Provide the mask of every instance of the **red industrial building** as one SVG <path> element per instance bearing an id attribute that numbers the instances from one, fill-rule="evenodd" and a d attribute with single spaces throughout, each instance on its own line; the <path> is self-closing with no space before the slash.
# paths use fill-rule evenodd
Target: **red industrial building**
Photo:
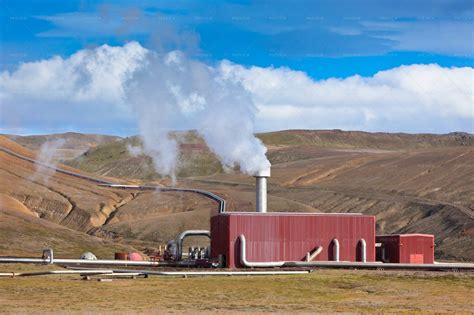
<path id="1" fill-rule="evenodd" d="M 434 264 L 434 235 L 418 234 L 400 234 L 398 235 L 385 235 L 377 236 L 376 241 L 381 244 L 377 249 L 377 261 L 380 261 L 388 263 L 399 263 L 422 264 Z"/>
<path id="2" fill-rule="evenodd" d="M 308 253 L 313 253 L 317 248 L 323 247 L 312 261 L 360 261 L 375 262 L 375 217 L 361 214 L 331 214 L 309 213 L 243 213 L 232 212 L 219 214 L 211 218 L 211 257 L 216 259 L 220 256 L 224 259 L 226 268 L 241 268 L 240 249 L 241 243 L 238 236 L 244 235 L 246 257 L 247 261 L 261 262 L 284 261 L 304 261 Z M 338 257 L 336 257 L 335 245 L 338 247 Z"/>

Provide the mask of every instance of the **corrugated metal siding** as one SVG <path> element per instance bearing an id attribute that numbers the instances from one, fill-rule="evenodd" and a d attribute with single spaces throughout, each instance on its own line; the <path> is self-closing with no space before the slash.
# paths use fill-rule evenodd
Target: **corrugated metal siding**
<path id="1" fill-rule="evenodd" d="M 420 235 L 416 234 L 414 235 L 400 235 L 400 262 L 413 263 L 425 263 L 430 264 L 434 262 L 434 235 Z"/>
<path id="2" fill-rule="evenodd" d="M 322 245 L 324 251 L 314 260 L 321 261 L 332 260 L 332 239 L 337 238 L 340 244 L 340 260 L 349 261 L 355 261 L 360 260 L 360 249 L 359 242 L 361 238 L 365 239 L 367 246 L 367 261 L 375 261 L 375 217 L 358 215 L 318 214 L 292 214 L 270 213 L 261 214 L 253 213 L 228 213 L 215 216 L 211 220 L 211 255 L 216 258 L 220 254 L 226 255 L 227 266 L 231 268 L 240 266 L 239 248 L 238 237 L 243 234 L 246 238 L 247 243 L 246 252 L 248 261 L 302 261 L 307 253 Z"/>
<path id="3" fill-rule="evenodd" d="M 434 263 L 434 235 L 416 234 L 402 234 L 400 235 L 395 235 L 377 236 L 377 242 L 382 243 L 385 250 L 385 254 L 386 262 L 395 263 L 399 263 L 430 264 Z M 377 255 L 377 259 L 379 259 L 379 255 Z"/>

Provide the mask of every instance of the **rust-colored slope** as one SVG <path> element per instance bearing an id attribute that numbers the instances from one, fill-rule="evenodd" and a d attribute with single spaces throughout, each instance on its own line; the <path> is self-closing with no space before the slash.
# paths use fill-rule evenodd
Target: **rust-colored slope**
<path id="1" fill-rule="evenodd" d="M 33 248 L 37 255 L 42 245 L 53 244 L 60 249 L 73 248 L 72 254 L 76 255 L 79 249 L 88 247 L 98 249 L 106 244 L 110 245 L 113 243 L 104 243 L 98 238 L 89 236 L 85 232 L 96 226 L 102 225 L 116 206 L 130 195 L 129 193 L 104 189 L 91 182 L 49 170 L 38 168 L 32 163 L 0 150 L 0 205 L 2 230 L 0 238 L 3 245 L 0 250 L 2 254 L 23 253 L 33 253 Z M 0 136 L 0 146 L 26 157 L 35 158 L 35 154 L 10 140 Z M 104 247 L 101 252 L 112 252 Z"/>
<path id="2" fill-rule="evenodd" d="M 14 212 L 36 216 L 35 213 L 34 213 L 23 204 L 17 200 L 12 197 L 2 194 L 0 194 L 0 209 L 7 209 Z"/>
<path id="3" fill-rule="evenodd" d="M 50 237 L 58 237 L 62 233 L 55 230 L 61 226 L 77 231 L 71 235 L 82 235 L 77 239 L 90 245 L 99 239 L 89 236 L 94 234 L 108 238 L 114 233 L 108 231 L 111 224 L 119 224 L 126 227 L 131 226 L 140 229 L 140 225 L 132 225 L 139 219 L 149 222 L 154 222 L 153 233 L 146 234 L 147 240 L 139 237 L 127 237 L 129 228 L 119 228 L 120 236 L 111 238 L 116 242 L 122 241 L 135 244 L 141 249 L 151 246 L 157 242 L 164 242 L 178 235 L 182 227 L 199 228 L 203 220 L 208 220 L 209 211 L 215 211 L 216 205 L 206 199 L 193 194 L 142 192 L 136 192 L 100 187 L 95 182 L 47 169 L 39 168 L 33 163 L 15 155 L 0 150 L 0 196 L 2 196 L 0 207 L 3 222 L 5 226 L 4 233 L 0 235 L 0 243 L 8 244 L 0 249 L 0 254 L 11 254 L 10 249 L 16 252 L 16 247 L 24 242 L 25 253 L 39 244 L 45 244 L 51 241 Z M 0 146 L 26 157 L 35 158 L 35 154 L 8 139 L 0 136 Z M 190 212 L 207 213 L 199 220 L 195 220 L 195 216 L 183 216 L 183 222 L 175 221 L 171 228 L 166 225 L 169 220 L 159 219 L 167 215 L 173 215 L 182 211 Z M 56 247 L 67 248 L 71 238 L 57 239 Z M 28 228 L 38 235 L 38 242 L 24 237 Z M 17 235 L 14 228 L 7 227 L 10 222 L 12 227 L 18 224 L 22 227 Z M 59 166 L 64 169 L 78 173 L 75 169 Z M 24 215 L 29 215 L 28 223 L 24 219 Z M 43 233 L 43 229 L 52 229 Z M 105 242 L 97 245 L 105 246 Z"/>
<path id="4" fill-rule="evenodd" d="M 41 217 L 70 227 L 79 230 L 85 231 L 104 222 L 109 214 L 114 210 L 115 205 L 120 203 L 129 193 L 102 188 L 89 181 L 56 172 L 35 167 L 33 163 L 14 157 L 0 150 L 0 192 L 14 197 Z"/>
<path id="5" fill-rule="evenodd" d="M 62 226 L 37 217 L 24 211 L 25 210 L 19 201 L 1 195 L 0 214 L 0 255 L 25 256 L 40 256 L 43 248 L 54 248 L 56 254 L 61 257 L 70 258 L 77 258 L 83 253 L 87 251 L 93 251 L 98 257 L 107 258 L 112 258 L 115 251 L 129 251 L 134 249 L 130 247 L 121 245 L 66 228 Z"/>
<path id="6" fill-rule="evenodd" d="M 25 157 L 35 158 L 36 156 L 34 153 L 20 145 L 15 142 L 4 136 L 0 135 L 0 146 L 4 148 L 8 149 L 22 155 L 27 156 Z"/>

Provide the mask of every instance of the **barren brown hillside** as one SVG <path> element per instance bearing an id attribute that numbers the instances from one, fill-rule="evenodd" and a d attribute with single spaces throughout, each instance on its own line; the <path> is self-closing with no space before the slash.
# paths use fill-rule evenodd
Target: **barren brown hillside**
<path id="1" fill-rule="evenodd" d="M 80 155 L 86 151 L 97 146 L 97 145 L 118 140 L 122 138 L 115 136 L 89 134 L 85 134 L 70 132 L 65 133 L 44 135 L 18 136 L 20 135 L 5 135 L 6 137 L 31 150 L 39 150 L 44 143 L 62 140 L 60 147 L 54 152 L 53 160 L 66 160 L 74 158 Z"/>
<path id="2" fill-rule="evenodd" d="M 266 143 L 269 149 L 268 155 L 273 165 L 269 186 L 269 211 L 282 211 L 359 212 L 377 215 L 377 233 L 419 232 L 436 234 L 436 255 L 438 259 L 474 260 L 474 136 L 467 134 L 431 135 L 398 135 L 332 131 L 289 131 L 259 135 Z M 118 191 L 99 187 L 87 181 L 56 173 L 45 183 L 38 179 L 31 179 L 36 169 L 30 163 L 19 160 L 0 152 L 0 193 L 14 198 L 25 207 L 45 219 L 78 231 L 142 249 L 149 247 L 156 247 L 185 229 L 193 228 L 208 229 L 210 215 L 215 212 L 215 204 L 194 194 L 159 193 Z M 178 186 L 210 190 L 226 198 L 228 211 L 254 211 L 254 178 L 237 173 L 223 174 L 212 156 L 195 134 L 181 138 L 181 146 L 184 150 L 181 174 Z M 157 179 L 147 168 L 149 162 L 146 156 L 132 157 L 126 151 L 126 142 L 138 145 L 136 137 L 99 145 L 85 154 L 75 165 L 98 175 L 118 176 L 136 181 Z M 16 145 L 14 149 L 27 154 L 33 154 Z"/>
<path id="3" fill-rule="evenodd" d="M 113 235 L 113 243 L 92 235 L 109 236 L 99 232 L 101 228 L 115 221 L 122 216 L 126 217 L 129 210 L 133 221 L 140 217 L 140 212 L 148 214 L 148 218 L 185 210 L 191 213 L 216 208 L 205 199 L 191 194 L 162 193 L 158 194 L 146 193 L 136 193 L 100 187 L 95 183 L 64 174 L 37 169 L 33 164 L 0 150 L 0 244 L 0 255 L 11 254 L 22 254 L 39 255 L 43 247 L 53 247 L 61 256 L 77 256 L 88 249 L 100 255 L 110 257 L 112 253 L 127 248 L 122 243 L 134 243 L 134 239 L 127 240 L 127 235 Z M 152 238 L 158 242 L 163 242 L 171 235 L 176 236 L 182 227 L 193 228 L 201 222 L 189 222 L 189 224 L 173 221 L 172 227 L 166 227 L 163 238 Z M 0 146 L 25 156 L 34 158 L 35 154 L 4 137 L 0 137 Z M 154 233 L 160 233 L 160 226 L 154 227 Z M 130 201 L 135 205 L 130 209 L 126 207 Z M 74 170 L 66 166 L 58 165 L 62 168 Z M 113 217 L 123 208 L 119 216 Z M 138 248 L 143 249 L 143 241 Z M 208 211 L 202 217 L 209 216 Z"/>

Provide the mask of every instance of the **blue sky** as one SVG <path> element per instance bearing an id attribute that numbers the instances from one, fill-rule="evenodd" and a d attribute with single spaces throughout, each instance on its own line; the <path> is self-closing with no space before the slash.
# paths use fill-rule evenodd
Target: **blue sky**
<path id="1" fill-rule="evenodd" d="M 13 1 L 0 0 L 0 14 L 1 26 L 0 71 L 12 73 L 23 63 L 49 59 L 56 55 L 66 58 L 80 50 L 104 45 L 121 46 L 134 40 L 146 49 L 165 53 L 175 49 L 183 50 L 190 58 L 213 66 L 224 59 L 245 67 L 255 66 L 268 69 L 285 67 L 295 71 L 302 71 L 312 80 L 349 77 L 355 75 L 370 77 L 380 71 L 393 69 L 403 65 L 424 64 L 436 64 L 442 67 L 474 67 L 474 33 L 473 29 L 474 5 L 472 1 L 309 1 L 65 1 Z M 451 130 L 473 131 L 472 116 L 453 121 L 442 128 L 426 125 L 423 130 L 400 123 L 400 131 L 415 132 L 443 132 Z M 23 125 L 25 131 L 38 132 L 46 129 L 45 124 Z M 385 129 L 378 126 L 346 125 L 350 127 L 372 130 Z M 58 130 L 81 128 L 79 124 L 71 126 L 59 126 Z M 269 125 L 268 129 L 286 127 L 283 125 Z M 334 128 L 346 126 L 335 121 Z M 387 131 L 398 131 L 395 125 Z M 112 126 L 105 131 L 113 133 Z"/>
<path id="2" fill-rule="evenodd" d="M 47 58 L 56 55 L 67 56 L 80 49 L 104 44 L 119 45 L 137 39 L 144 47 L 165 50 L 177 48 L 185 50 L 195 57 L 209 62 L 226 59 L 245 65 L 272 66 L 285 66 L 306 72 L 314 78 L 343 77 L 355 74 L 367 75 L 404 64 L 423 63 L 437 63 L 444 66 L 473 66 L 473 1 L 255 1 L 111 1 L 9 1 L 1 0 L 1 65 L 2 69 L 12 69 L 21 62 Z M 408 31 L 418 30 L 411 36 L 405 36 Z"/>

